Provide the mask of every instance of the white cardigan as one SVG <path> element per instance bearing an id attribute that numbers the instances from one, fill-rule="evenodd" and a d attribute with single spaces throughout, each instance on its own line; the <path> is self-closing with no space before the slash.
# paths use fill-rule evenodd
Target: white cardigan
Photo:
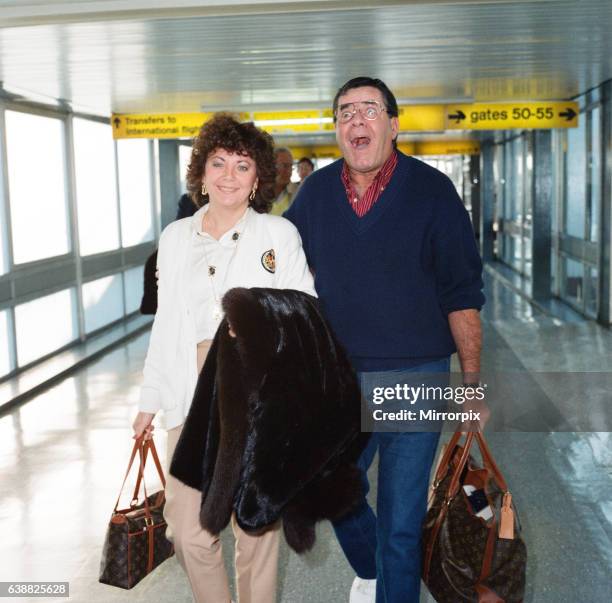
<path id="1" fill-rule="evenodd" d="M 144 369 L 144 375 L 139 404 L 139 411 L 155 413 L 161 409 L 165 411 L 165 429 L 171 429 L 183 423 L 190 405 L 197 381 L 195 326 L 192 314 L 189 309 L 187 278 L 192 237 L 196 236 L 192 221 L 202 219 L 203 207 L 191 217 L 176 221 L 165 228 L 160 237 L 157 264 L 159 269 L 158 306 L 151 333 Z M 251 214 L 225 282 L 227 289 L 234 287 L 263 287 L 300 290 L 316 296 L 312 276 L 308 268 L 297 229 L 287 219 L 267 214 L 259 214 L 250 209 Z M 272 249 L 275 260 L 275 272 L 270 272 L 270 258 Z"/>

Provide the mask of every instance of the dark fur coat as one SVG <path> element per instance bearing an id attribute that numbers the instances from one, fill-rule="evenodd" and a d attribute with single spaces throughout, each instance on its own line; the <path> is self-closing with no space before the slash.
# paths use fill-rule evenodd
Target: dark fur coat
<path id="1" fill-rule="evenodd" d="M 353 509 L 362 495 L 360 476 L 355 463 L 369 436 L 360 432 L 360 392 L 356 378 L 343 351 L 322 316 L 316 299 L 300 291 L 257 288 L 236 288 L 227 292 L 222 301 L 226 317 L 221 323 L 198 381 L 193 401 L 172 461 L 170 473 L 186 484 L 203 492 L 200 518 L 202 526 L 212 533 L 219 533 L 228 523 L 233 511 L 241 528 L 256 533 L 282 518 L 287 543 L 299 553 L 309 549 L 315 542 L 314 524 L 321 519 L 337 519 Z M 237 337 L 229 336 L 228 321 Z"/>

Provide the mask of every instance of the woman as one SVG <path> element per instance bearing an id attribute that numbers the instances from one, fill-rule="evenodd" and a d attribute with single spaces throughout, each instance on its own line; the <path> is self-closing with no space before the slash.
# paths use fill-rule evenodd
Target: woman
<path id="1" fill-rule="evenodd" d="M 275 173 L 272 137 L 248 123 L 240 123 L 229 115 L 218 114 L 203 126 L 194 143 L 187 175 L 188 189 L 200 209 L 192 216 L 170 224 L 160 236 L 158 259 L 159 276 L 158 309 L 153 326 L 146 360 L 138 414 L 133 424 L 134 437 L 150 437 L 154 415 L 163 408 L 168 438 L 167 459 L 169 464 L 192 399 L 199 371 L 203 365 L 213 337 L 222 318 L 221 298 L 232 287 L 267 287 L 299 290 L 315 295 L 313 283 L 296 228 L 284 218 L 269 215 Z M 186 572 L 197 603 L 230 603 L 230 593 L 218 535 L 206 532 L 199 524 L 201 493 L 168 475 L 165 514 L 168 525 L 168 536 L 173 540 L 178 560 Z M 278 525 L 258 536 L 247 534 L 232 520 L 236 543 L 236 583 L 240 603 L 272 603 L 275 599 L 279 534 Z"/>

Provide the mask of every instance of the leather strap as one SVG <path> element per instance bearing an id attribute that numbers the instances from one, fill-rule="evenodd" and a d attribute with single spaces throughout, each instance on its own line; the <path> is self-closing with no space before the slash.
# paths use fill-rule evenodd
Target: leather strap
<path id="1" fill-rule="evenodd" d="M 132 499 L 130 500 L 134 501 L 138 500 L 139 493 L 141 485 L 141 480 L 140 471 L 137 476 L 135 487 L 133 492 Z M 146 466 L 146 459 L 148 451 L 148 447 L 145 442 L 144 451 L 144 462 Z"/>
<path id="2" fill-rule="evenodd" d="M 443 479 L 447 471 L 451 456 L 462 434 L 460 431 L 456 431 L 451 438 L 446 446 L 445 450 L 437 469 L 434 479 L 434 488 Z"/>
<path id="3" fill-rule="evenodd" d="M 150 440 L 145 440 L 143 446 L 139 448 L 140 463 L 139 468 L 139 475 L 138 479 L 143 482 L 142 483 L 144 494 L 145 522 L 148 522 L 147 525 L 152 525 L 152 518 L 148 501 L 148 496 L 144 474 L 146 456 L 149 445 Z"/>
<path id="4" fill-rule="evenodd" d="M 144 457 L 144 465 L 146 465 L 147 453 L 150 451 L 157 469 L 162 485 L 165 490 L 166 482 L 164 474 L 156 449 L 153 438 L 145 440 Z M 138 500 L 139 495 L 141 480 L 140 474 L 139 473 L 136 483 L 133 495 L 132 500 Z"/>
<path id="5" fill-rule="evenodd" d="M 497 535 L 497 522 L 494 517 L 490 526 L 488 526 L 488 532 L 483 559 L 480 576 L 478 580 L 479 584 L 485 581 L 489 577 L 493 560 L 494 552 L 494 547 Z"/>
<path id="6" fill-rule="evenodd" d="M 147 526 L 148 538 L 148 551 L 147 574 L 149 574 L 153 570 L 154 554 L 154 543 L 155 537 L 154 528 L 151 521 L 151 525 Z"/>
<path id="7" fill-rule="evenodd" d="M 441 508 L 429 538 L 426 549 L 423 572 L 423 578 L 426 583 L 428 578 L 432 559 L 434 546 L 438 536 L 439 531 L 446 516 L 450 505 L 454 497 L 453 491 L 457 489 L 462 471 L 466 464 L 469 457 L 470 450 L 474 437 L 474 432 L 469 432 L 459 461 L 455 468 Z M 447 469 L 452 452 L 448 454 L 448 450 L 454 451 L 456 443 L 461 435 L 461 432 L 456 432 L 451 440 L 452 448 L 450 444 L 444 456 Z M 442 462 L 438 472 L 443 474 L 442 469 L 443 465 Z"/>
<path id="8" fill-rule="evenodd" d="M 117 511 L 120 499 L 122 493 L 128 476 L 134 461 L 139 449 L 142 445 L 142 438 L 135 440 L 134 444 L 128 464 L 127 469 L 119 493 L 114 509 L 114 513 Z"/>
<path id="9" fill-rule="evenodd" d="M 503 599 L 498 596 L 495 592 L 484 586 L 480 585 L 476 585 L 475 589 L 478 595 L 478 603 L 505 603 Z"/>
<path id="10" fill-rule="evenodd" d="M 484 436 L 481 432 L 476 432 L 476 436 L 477 440 L 485 466 L 492 472 L 498 485 L 502 491 L 506 492 L 508 488 L 504 478 L 499 468 L 494 460 Z"/>

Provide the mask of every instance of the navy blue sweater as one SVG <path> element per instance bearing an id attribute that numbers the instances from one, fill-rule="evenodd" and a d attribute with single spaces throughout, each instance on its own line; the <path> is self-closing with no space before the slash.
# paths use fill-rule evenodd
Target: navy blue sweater
<path id="1" fill-rule="evenodd" d="M 341 179 L 342 159 L 311 174 L 303 183 L 295 200 L 285 215 L 299 229 L 309 264 L 315 275 L 315 285 L 325 314 L 340 341 L 345 347 L 356 370 L 362 371 L 398 369 L 449 356 L 456 350 L 447 319 L 448 312 L 469 308 L 480 309 L 484 303 L 481 261 L 468 215 L 451 181 L 439 171 L 420 161 L 397 152 L 399 160 L 390 182 L 372 209 L 360 219 L 349 205 Z"/>

